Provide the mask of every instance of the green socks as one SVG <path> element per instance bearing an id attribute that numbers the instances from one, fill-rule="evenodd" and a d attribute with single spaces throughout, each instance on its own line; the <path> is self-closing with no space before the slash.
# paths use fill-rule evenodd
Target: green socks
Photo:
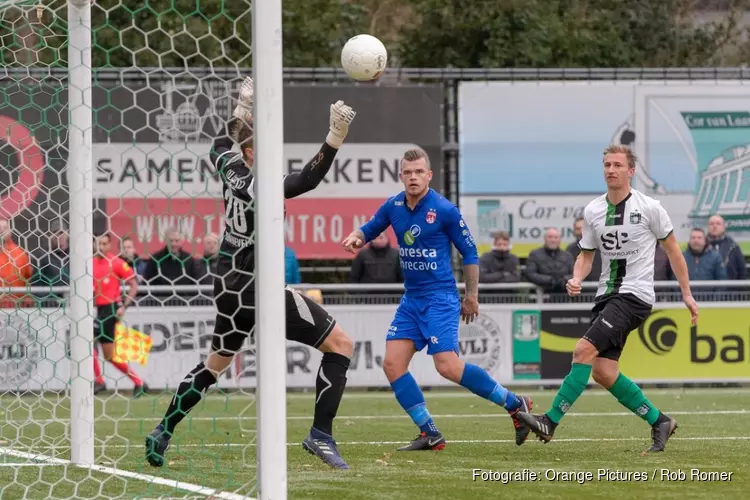
<path id="1" fill-rule="evenodd" d="M 564 380 L 563 383 L 553 401 L 552 407 L 546 414 L 551 421 L 558 424 L 564 415 L 572 406 L 584 391 L 589 381 L 592 370 L 592 366 L 587 364 L 573 363 L 570 371 Z"/>
<path id="2" fill-rule="evenodd" d="M 659 418 L 660 412 L 645 396 L 642 391 L 632 380 L 620 373 L 614 384 L 609 388 L 609 392 L 624 406 L 632 412 L 643 419 L 650 425 L 654 425 Z"/>

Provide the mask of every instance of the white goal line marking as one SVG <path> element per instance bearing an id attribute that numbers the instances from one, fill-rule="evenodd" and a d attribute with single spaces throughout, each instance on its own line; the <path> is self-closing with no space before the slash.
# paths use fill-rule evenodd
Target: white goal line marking
<path id="1" fill-rule="evenodd" d="M 28 460 L 45 461 L 48 465 L 71 466 L 83 469 L 87 469 L 107 474 L 144 481 L 154 484 L 165 486 L 195 493 L 208 497 L 225 500 L 255 500 L 255 499 L 241 495 L 217 490 L 193 484 L 119 469 L 97 465 L 77 465 L 68 460 L 53 457 L 44 455 L 13 450 L 8 448 L 0 447 L 0 455 L 4 455 L 19 458 L 23 458 Z"/>
<path id="2" fill-rule="evenodd" d="M 669 411 L 668 415 L 683 416 L 738 415 L 750 415 L 750 410 L 740 409 L 736 410 L 723 410 Z M 452 419 L 473 418 L 499 418 L 508 417 L 507 413 L 496 413 L 460 414 L 433 414 L 431 418 L 448 418 Z M 367 415 L 337 416 L 337 420 L 387 420 L 408 418 L 408 414 L 398 415 L 390 414 L 386 415 Z M 575 412 L 567 413 L 565 417 L 610 417 L 633 416 L 632 412 Z M 258 417 L 250 416 L 223 416 L 219 417 L 187 417 L 187 421 L 255 421 Z M 158 420 L 156 416 L 148 416 L 140 418 L 134 417 L 126 417 L 115 419 L 110 415 L 101 415 L 96 419 L 118 422 L 140 422 L 151 419 Z M 67 423 L 69 417 L 58 419 L 34 419 L 33 422 L 38 424 Z M 287 420 L 300 420 L 305 421 L 314 419 L 312 415 L 297 416 L 287 416 Z M 29 422 L 28 418 L 16 419 L 4 419 L 0 418 L 0 422 Z"/>

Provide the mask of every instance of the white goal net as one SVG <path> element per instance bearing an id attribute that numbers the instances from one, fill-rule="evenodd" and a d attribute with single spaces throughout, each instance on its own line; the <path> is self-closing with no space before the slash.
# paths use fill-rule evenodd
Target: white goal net
<path id="1" fill-rule="evenodd" d="M 249 0 L 94 0 L 32 0 L 0 3 L 0 100 L 0 163 L 0 245 L 0 284 L 4 287 L 0 300 L 0 499 L 147 498 L 264 498 L 264 475 L 268 491 L 286 495 L 284 376 L 284 339 L 266 346 L 270 366 L 257 362 L 255 346 L 248 341 L 225 373 L 181 423 L 161 468 L 149 467 L 144 458 L 144 440 L 162 418 L 178 384 L 209 352 L 216 313 L 212 296 L 216 254 L 224 223 L 221 179 L 208 158 L 213 139 L 222 133 L 236 103 L 238 86 L 253 67 L 253 6 Z M 95 340 L 98 310 L 93 301 L 94 250 L 92 236 L 110 244 L 108 251 L 124 260 L 135 274 L 139 295 L 116 325 L 111 351 Z M 278 164 L 255 173 L 270 186 L 257 202 L 269 213 L 255 225 L 270 243 L 259 258 L 272 254 L 277 239 L 282 260 L 282 233 L 266 224 L 282 206 L 269 198 L 281 192 L 281 137 L 273 137 L 280 129 L 281 117 L 270 123 L 256 122 L 256 134 L 266 134 L 267 149 L 257 147 L 256 159 L 279 159 Z M 267 401 L 267 410 L 283 417 L 270 435 L 282 453 L 260 443 L 275 467 L 258 467 L 258 428 L 268 416 L 256 411 L 256 387 L 263 398 L 264 381 L 258 370 L 266 370 L 266 382 L 280 374 L 264 394 L 276 393 L 281 402 Z M 260 95 L 271 85 L 282 85 L 280 53 L 269 55 L 255 89 Z M 258 278 L 280 287 L 266 299 L 283 303 L 282 268 Z M 280 1 L 264 2 L 267 28 L 280 27 Z M 111 276 L 128 292 L 123 276 L 112 270 Z M 264 330 L 274 318 L 258 324 L 261 345 Z M 256 103 L 256 107 L 281 105 L 277 102 Z"/>

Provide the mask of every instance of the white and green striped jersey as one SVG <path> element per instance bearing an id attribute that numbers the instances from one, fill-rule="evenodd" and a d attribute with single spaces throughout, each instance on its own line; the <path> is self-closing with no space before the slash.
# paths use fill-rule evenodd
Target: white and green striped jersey
<path id="1" fill-rule="evenodd" d="M 584 211 L 584 221 L 582 238 L 579 244 L 582 250 L 587 251 L 599 250 L 602 258 L 602 271 L 596 296 L 597 300 L 612 294 L 625 293 L 633 294 L 648 304 L 655 303 L 654 284 L 654 260 L 657 241 L 666 239 L 673 232 L 673 225 L 666 211 L 658 201 L 632 188 L 630 194 L 622 201 L 616 205 L 609 202 L 605 193 L 588 204 Z"/>

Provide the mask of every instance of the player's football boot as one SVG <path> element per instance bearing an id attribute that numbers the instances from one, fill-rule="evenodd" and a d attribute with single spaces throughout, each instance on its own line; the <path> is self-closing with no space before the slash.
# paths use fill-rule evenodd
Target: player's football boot
<path id="1" fill-rule="evenodd" d="M 145 444 L 146 446 L 146 458 L 150 465 L 157 467 L 163 466 L 164 460 L 164 455 L 169 447 L 169 436 L 160 423 L 146 438 Z"/>
<path id="2" fill-rule="evenodd" d="M 133 399 L 136 399 L 144 395 L 149 393 L 150 391 L 149 387 L 144 383 L 143 384 L 135 387 L 133 391 Z"/>
<path id="3" fill-rule="evenodd" d="M 552 438 L 556 425 L 548 418 L 546 414 L 540 415 L 536 415 L 529 413 L 518 412 L 517 418 L 539 437 L 539 439 L 545 443 L 549 442 Z"/>
<path id="4" fill-rule="evenodd" d="M 446 443 L 446 441 L 443 435 L 439 433 L 437 436 L 431 436 L 424 432 L 421 432 L 411 443 L 398 449 L 398 451 L 407 451 L 444 450 Z"/>
<path id="5" fill-rule="evenodd" d="M 518 417 L 519 413 L 530 413 L 533 407 L 533 400 L 527 396 L 519 395 L 518 397 L 522 403 L 521 407 L 509 413 L 513 423 L 515 430 L 516 444 L 520 446 L 525 442 L 530 432 L 529 427 L 519 420 Z"/>
<path id="6" fill-rule="evenodd" d="M 303 448 L 311 454 L 317 456 L 325 463 L 335 469 L 350 469 L 349 465 L 344 461 L 339 452 L 335 441 L 332 436 L 312 428 L 307 437 L 303 440 L 302 444 Z"/>
<path id="7" fill-rule="evenodd" d="M 669 417 L 669 420 L 659 423 L 654 424 L 651 431 L 652 439 L 652 446 L 646 451 L 651 452 L 660 452 L 664 451 L 667 441 L 674 433 L 678 426 L 677 421 L 673 418 Z"/>

